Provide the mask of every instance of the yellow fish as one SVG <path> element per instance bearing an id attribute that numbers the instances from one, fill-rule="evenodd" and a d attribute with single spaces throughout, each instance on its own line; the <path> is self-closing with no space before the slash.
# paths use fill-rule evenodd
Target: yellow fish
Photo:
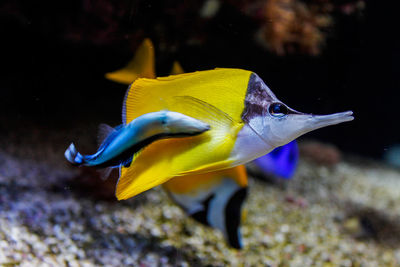
<path id="1" fill-rule="evenodd" d="M 125 97 L 123 108 L 123 120 L 124 124 L 128 123 L 141 115 L 166 109 L 200 120 L 211 126 L 210 130 L 198 136 L 179 139 L 170 139 L 156 141 L 135 155 L 129 168 L 121 167 L 116 193 L 118 199 L 127 199 L 167 181 L 173 177 L 187 175 L 204 173 L 233 167 L 243 164 L 268 153 L 277 147 L 285 144 L 305 133 L 326 126 L 348 121 L 353 119 L 351 111 L 329 115 L 319 116 L 298 112 L 288 107 L 280 101 L 257 75 L 250 71 L 238 69 L 215 69 L 152 79 L 138 79 L 130 86 Z"/>
<path id="2" fill-rule="evenodd" d="M 240 228 L 241 218 L 243 217 L 242 206 L 245 200 L 247 192 L 247 174 L 244 166 L 240 165 L 236 167 L 198 174 L 186 174 L 185 170 L 180 176 L 176 176 L 162 184 L 163 188 L 172 199 L 176 203 L 189 215 L 196 220 L 204 224 L 220 230 L 231 247 L 238 249 L 242 247 Z M 188 104 L 190 106 L 186 111 L 192 113 L 189 108 L 200 109 L 195 115 L 207 120 L 203 117 L 216 117 L 210 119 L 215 121 L 214 128 L 223 128 L 227 126 L 214 119 L 221 116 L 223 121 L 228 122 L 227 129 L 214 133 L 214 136 L 224 135 L 228 143 L 227 149 L 223 144 L 222 147 L 228 151 L 232 144 L 242 140 L 245 146 L 247 141 L 241 137 L 248 135 L 247 131 L 253 132 L 248 139 L 252 136 L 262 140 L 262 136 L 258 135 L 255 129 L 260 129 L 261 134 L 263 125 L 255 118 L 251 120 L 251 112 L 258 113 L 252 109 L 258 107 L 250 105 L 258 103 L 254 94 L 248 94 L 251 76 L 250 75 L 244 106 L 246 113 L 242 112 L 241 117 L 235 121 L 225 112 L 198 98 L 194 97 L 188 93 L 176 95 L 176 97 L 158 97 L 158 103 L 169 109 L 174 108 L 181 110 Z M 144 49 L 139 49 L 134 57 L 141 58 L 133 63 L 139 65 L 124 72 L 117 72 L 114 77 L 115 80 L 123 80 L 127 77 L 126 73 L 130 71 L 133 75 L 128 78 L 134 81 L 137 77 L 156 78 L 154 67 L 149 70 L 145 66 L 154 66 L 154 56 L 154 51 L 149 53 Z M 128 115 L 130 108 L 127 108 L 132 88 L 130 88 L 126 95 L 123 108 L 123 119 L 125 124 L 136 115 Z M 278 117 L 285 118 L 285 110 L 279 105 L 273 105 L 270 110 Z M 183 74 L 183 68 L 175 61 L 170 74 Z M 128 170 L 124 167 L 121 171 L 121 181 L 126 178 L 129 183 L 129 175 L 125 174 Z M 165 166 L 167 171 L 170 166 L 161 165 L 157 170 L 162 172 Z M 167 143 L 160 147 L 170 148 L 175 143 Z M 235 127 L 240 129 L 238 133 L 243 133 L 243 136 L 235 135 Z M 259 86 L 265 86 L 265 90 L 273 95 L 268 88 L 257 80 Z M 187 146 L 192 149 L 190 145 L 177 142 L 177 146 Z M 258 151 L 252 147 L 249 141 L 249 152 Z M 203 154 L 207 155 L 207 147 L 203 145 Z M 236 109 L 226 109 L 231 114 L 237 115 L 238 113 L 231 113 Z M 265 150 L 273 145 L 261 145 Z M 242 106 L 236 101 L 235 103 L 241 111 Z M 144 171 L 145 167 L 145 160 L 141 163 Z M 175 102 L 176 101 L 189 102 L 185 104 Z M 146 39 L 141 47 L 146 47 Z M 148 50 L 152 50 L 153 46 L 147 46 Z M 255 147 L 261 140 L 255 141 Z M 244 120 L 246 114 L 250 119 Z M 182 93 L 177 89 L 174 93 Z M 225 84 L 223 79 L 220 84 Z M 174 151 L 170 151 L 174 157 Z M 239 89 L 233 92 L 238 93 Z M 154 88 L 149 85 L 149 89 Z M 243 93 L 238 95 L 243 97 Z M 231 141 L 236 138 L 236 142 Z M 135 160 L 134 164 L 139 164 Z M 152 94 L 156 98 L 156 95 Z"/>
<path id="3" fill-rule="evenodd" d="M 172 68 L 170 72 L 171 75 L 183 74 L 184 72 L 183 68 L 182 67 L 178 61 L 174 61 L 173 64 Z M 146 77 L 149 78 L 154 78 L 152 77 Z"/>
<path id="4" fill-rule="evenodd" d="M 150 39 L 146 38 L 139 47 L 136 52 L 132 60 L 123 68 L 119 70 L 105 74 L 106 78 L 112 81 L 128 85 L 138 78 L 155 78 L 155 57 L 154 48 L 153 44 Z"/>
<path id="5" fill-rule="evenodd" d="M 228 244 L 232 247 L 238 249 L 242 247 L 240 228 L 242 203 L 244 203 L 247 192 L 247 175 L 244 165 L 240 166 L 203 174 L 179 176 L 171 179 L 163 184 L 163 188 L 175 203 L 178 205 L 190 216 L 201 223 L 220 230 L 223 234 Z M 121 71 L 113 73 L 113 76 L 105 75 L 112 80 L 127 81 L 133 78 L 132 82 L 138 77 L 151 78 L 155 78 L 155 74 L 154 69 L 147 70 L 145 66 L 153 66 L 154 57 L 150 56 L 154 54 L 153 47 L 147 39 L 143 43 L 136 53 L 135 58 L 140 58 L 140 60 L 134 60 L 131 68 Z M 173 65 L 170 73 L 174 75 L 184 73 L 183 67 L 176 60 Z M 129 72 L 131 76 L 127 75 Z"/>
<path id="6" fill-rule="evenodd" d="M 134 81 L 139 78 L 156 78 L 155 65 L 155 57 L 154 46 L 152 42 L 149 38 L 145 38 L 141 44 L 136 51 L 134 56 L 130 62 L 122 69 L 111 72 L 105 74 L 105 78 L 112 81 L 124 84 L 130 85 Z M 182 67 L 178 61 L 174 61 L 171 69 L 170 74 L 175 75 L 185 73 Z"/>
<path id="7" fill-rule="evenodd" d="M 175 177 L 162 184 L 163 188 L 174 202 L 178 205 L 191 217 L 201 223 L 219 230 L 222 232 L 227 243 L 232 247 L 238 249 L 243 247 L 240 228 L 242 215 L 242 207 L 246 198 L 248 183 L 246 169 L 244 165 L 240 165 L 236 167 L 201 174 L 187 175 Z M 171 70 L 171 74 L 175 75 L 185 73 L 179 62 L 175 61 Z"/>

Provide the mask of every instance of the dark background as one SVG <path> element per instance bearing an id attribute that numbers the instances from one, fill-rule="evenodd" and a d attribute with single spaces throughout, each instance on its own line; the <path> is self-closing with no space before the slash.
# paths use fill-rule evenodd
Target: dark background
<path id="1" fill-rule="evenodd" d="M 318 56 L 295 52 L 282 55 L 277 55 L 254 41 L 254 36 L 261 23 L 259 19 L 242 11 L 248 1 L 221 1 L 221 7 L 214 17 L 207 19 L 199 18 L 198 13 L 203 1 L 120 1 L 116 4 L 111 1 L 73 1 L 4 1 L 0 6 L 0 55 L 1 63 L 0 86 L 1 90 L 0 105 L 2 124 L 1 131 L 13 131 L 7 125 L 7 121 L 22 123 L 28 121 L 43 124 L 69 124 L 92 117 L 111 124 L 119 124 L 121 105 L 126 86 L 113 83 L 104 78 L 105 73 L 120 68 L 126 64 L 144 37 L 152 38 L 156 49 L 157 70 L 158 76 L 167 75 L 174 60 L 179 60 L 186 72 L 223 67 L 233 67 L 251 70 L 259 74 L 280 99 L 294 109 L 309 113 L 322 114 L 353 110 L 355 115 L 353 122 L 327 128 L 310 133 L 307 137 L 333 143 L 346 152 L 380 158 L 385 150 L 393 144 L 400 143 L 399 128 L 398 94 L 400 71 L 397 64 L 400 60 L 396 8 L 381 1 L 366 1 L 364 10 L 356 14 L 346 15 L 338 11 L 330 12 L 335 22 L 326 33 L 326 42 Z M 335 6 L 350 3 L 350 1 L 336 1 Z"/>

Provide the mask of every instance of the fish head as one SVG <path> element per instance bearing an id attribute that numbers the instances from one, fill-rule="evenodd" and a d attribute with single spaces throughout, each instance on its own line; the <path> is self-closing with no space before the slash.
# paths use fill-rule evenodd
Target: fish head
<path id="1" fill-rule="evenodd" d="M 317 115 L 302 113 L 294 110 L 290 108 L 283 103 L 278 101 L 274 101 L 267 106 L 263 115 L 255 119 L 249 123 L 257 133 L 261 136 L 263 140 L 275 147 L 284 145 L 304 134 L 317 129 L 332 125 L 338 124 L 344 122 L 353 120 L 352 111 L 343 112 L 326 115 Z"/>
<path id="2" fill-rule="evenodd" d="M 248 85 L 247 93 L 245 99 L 245 108 L 241 118 L 246 124 L 248 134 L 252 139 L 243 142 L 249 144 L 251 140 L 254 142 L 262 140 L 259 145 L 253 146 L 253 149 L 260 149 L 259 153 L 252 153 L 255 155 L 260 156 L 270 152 L 275 148 L 286 144 L 300 136 L 308 132 L 324 127 L 344 122 L 353 120 L 352 111 L 338 113 L 327 115 L 317 115 L 302 113 L 291 108 L 278 99 L 275 95 L 262 80 L 258 75 L 252 72 Z"/>

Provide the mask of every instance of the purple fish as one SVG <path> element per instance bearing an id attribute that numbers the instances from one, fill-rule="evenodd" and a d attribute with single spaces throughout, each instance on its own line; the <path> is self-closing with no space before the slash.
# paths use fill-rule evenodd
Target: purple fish
<path id="1" fill-rule="evenodd" d="M 299 152 L 297 143 L 295 140 L 285 145 L 275 149 L 271 152 L 253 161 L 260 169 L 263 172 L 270 175 L 275 175 L 280 178 L 291 179 L 294 174 L 298 164 Z"/>

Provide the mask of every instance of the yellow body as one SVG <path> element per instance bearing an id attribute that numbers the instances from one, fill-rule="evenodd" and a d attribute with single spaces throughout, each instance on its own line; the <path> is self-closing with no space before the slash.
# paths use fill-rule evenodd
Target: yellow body
<path id="1" fill-rule="evenodd" d="M 238 69 L 217 69 L 153 79 L 138 79 L 132 85 L 126 99 L 126 123 L 146 113 L 158 111 L 165 109 L 181 113 L 208 123 L 212 127 L 209 131 L 194 137 L 161 140 L 154 142 L 134 157 L 130 167 L 121 169 L 121 176 L 118 183 L 116 194 L 118 199 L 127 199 L 167 181 L 173 177 L 189 174 L 203 173 L 232 167 L 232 162 L 229 157 L 235 143 L 237 134 L 244 125 L 241 116 L 244 109 L 244 101 L 251 72 Z"/>
<path id="2" fill-rule="evenodd" d="M 115 82 L 129 85 L 138 78 L 155 78 L 155 63 L 154 48 L 151 40 L 146 38 L 137 50 L 132 60 L 123 68 L 119 70 L 105 74 L 106 78 Z"/>
<path id="3" fill-rule="evenodd" d="M 243 164 L 233 168 L 232 168 L 200 174 L 197 174 L 181 176 L 176 177 L 169 180 L 163 184 L 163 188 L 168 191 L 172 193 L 179 194 L 194 194 L 199 190 L 203 191 L 207 191 L 214 186 L 219 185 L 224 178 L 229 178 L 233 180 L 241 187 L 246 187 L 248 184 L 246 170 Z"/>
<path id="4" fill-rule="evenodd" d="M 164 185 L 164 189 L 170 192 L 180 194 L 190 193 L 202 189 L 206 190 L 213 186 L 218 185 L 225 176 L 234 180 L 241 187 L 247 186 L 247 178 L 244 166 L 237 166 L 239 167 L 230 168 L 213 172 L 209 172 L 202 174 L 192 174 L 179 176 L 168 181 Z M 156 78 L 155 67 L 154 47 L 150 39 L 145 39 L 137 50 L 133 59 L 123 68 L 105 75 L 106 78 L 113 81 L 125 84 L 130 84 L 138 78 Z M 171 70 L 171 74 L 175 75 L 185 73 L 179 62 L 175 61 Z M 122 171 L 124 178 L 120 181 L 129 180 L 126 173 L 128 170 L 124 168 Z M 131 121 L 134 115 L 130 116 L 126 115 L 128 119 L 127 122 Z M 211 163 L 211 170 L 215 167 Z"/>

